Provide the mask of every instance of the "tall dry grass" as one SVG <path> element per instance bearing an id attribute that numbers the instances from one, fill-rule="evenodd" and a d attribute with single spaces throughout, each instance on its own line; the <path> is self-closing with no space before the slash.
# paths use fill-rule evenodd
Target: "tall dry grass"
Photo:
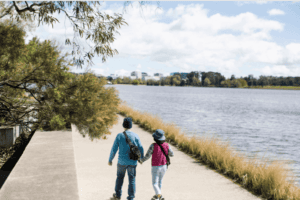
<path id="1" fill-rule="evenodd" d="M 175 123 L 164 123 L 160 117 L 152 115 L 146 112 L 140 112 L 135 110 L 123 103 L 124 104 L 119 105 L 119 111 L 121 115 L 132 118 L 132 120 L 142 128 L 153 133 L 156 129 L 160 129 L 164 130 L 167 142 L 173 144 L 183 151 L 191 155 L 198 160 L 228 177 L 232 178 L 236 182 L 257 195 L 267 199 L 282 200 L 295 200 L 300 199 L 300 188 L 295 185 L 294 176 L 291 171 L 284 167 L 284 163 L 273 161 L 267 161 L 266 159 L 250 158 L 236 151 L 230 147 L 228 142 L 223 142 L 214 137 L 213 138 L 203 137 L 187 137 Z M 291 175 L 293 179 L 290 179 Z"/>
<path id="2" fill-rule="evenodd" d="M 288 90 L 300 90 L 300 86 L 263 86 L 265 87 L 257 86 L 252 86 L 248 88 L 261 89 L 273 89 Z"/>

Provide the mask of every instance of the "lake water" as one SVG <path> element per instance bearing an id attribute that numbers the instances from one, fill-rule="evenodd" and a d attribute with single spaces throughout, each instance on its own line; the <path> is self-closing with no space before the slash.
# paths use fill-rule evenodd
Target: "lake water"
<path id="1" fill-rule="evenodd" d="M 150 86 L 114 85 L 106 87 L 115 87 L 119 92 L 120 99 L 127 102 L 127 104 L 140 111 L 146 111 L 150 113 L 159 115 L 165 122 L 173 122 L 180 126 L 187 135 L 199 135 L 214 136 L 219 138 L 224 141 L 229 141 L 232 147 L 250 157 L 256 154 L 260 157 L 264 156 L 268 158 L 287 161 L 297 177 L 300 184 L 300 95 L 300 91 L 292 90 L 245 89 L 231 88 L 213 88 L 191 87 L 172 87 Z"/>

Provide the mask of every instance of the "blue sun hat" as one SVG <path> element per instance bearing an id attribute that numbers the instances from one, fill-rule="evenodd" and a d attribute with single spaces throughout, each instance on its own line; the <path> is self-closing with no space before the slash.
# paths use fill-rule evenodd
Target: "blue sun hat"
<path id="1" fill-rule="evenodd" d="M 159 129 L 157 129 L 153 134 L 154 139 L 162 141 L 166 139 L 164 135 L 165 134 L 163 130 Z"/>
<path id="2" fill-rule="evenodd" d="M 132 128 L 132 119 L 129 117 L 128 117 L 124 119 L 123 123 L 123 127 L 128 129 Z"/>

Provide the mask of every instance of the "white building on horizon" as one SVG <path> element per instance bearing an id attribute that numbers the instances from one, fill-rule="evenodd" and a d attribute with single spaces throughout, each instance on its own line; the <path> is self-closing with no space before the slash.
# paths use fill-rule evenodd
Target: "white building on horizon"
<path id="1" fill-rule="evenodd" d="M 161 78 L 157 76 L 145 76 L 141 79 L 145 81 L 150 80 L 159 81 Z"/>
<path id="2" fill-rule="evenodd" d="M 163 77 L 163 74 L 161 73 L 154 73 L 154 77 Z"/>
<path id="3" fill-rule="evenodd" d="M 139 71 L 135 71 L 131 72 L 131 73 L 129 78 L 132 80 L 138 79 L 142 79 L 142 73 Z"/>
<path id="4" fill-rule="evenodd" d="M 142 77 L 147 76 L 149 76 L 148 73 L 144 72 L 142 72 Z"/>
<path id="5" fill-rule="evenodd" d="M 123 75 L 118 76 L 118 74 L 109 74 L 111 75 L 107 76 L 107 78 L 111 77 L 114 81 L 116 79 L 119 78 L 123 79 Z"/>

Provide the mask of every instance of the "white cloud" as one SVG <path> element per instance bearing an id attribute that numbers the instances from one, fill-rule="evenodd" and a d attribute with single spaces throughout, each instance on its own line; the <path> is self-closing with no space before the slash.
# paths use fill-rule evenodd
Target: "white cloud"
<path id="1" fill-rule="evenodd" d="M 256 1 L 238 1 L 236 2 L 238 6 L 242 6 L 248 4 L 259 4 L 260 5 L 270 3 L 270 1 L 264 0 L 258 0 Z"/>
<path id="2" fill-rule="evenodd" d="M 267 4 L 269 2 L 265 0 L 258 0 L 254 2 L 257 2 L 255 3 L 262 5 L 263 4 Z"/>
<path id="3" fill-rule="evenodd" d="M 295 74 L 300 74 L 300 69 L 296 67 L 292 68 L 288 68 L 287 66 L 283 65 L 275 65 L 271 67 L 270 66 L 266 66 L 260 69 L 258 69 L 256 68 L 255 70 L 260 72 L 262 75 L 271 76 L 295 76 Z"/>
<path id="4" fill-rule="evenodd" d="M 273 64 L 280 64 L 288 57 L 292 57 L 287 52 L 286 48 L 272 42 L 271 31 L 284 31 L 284 24 L 277 21 L 260 18 L 254 14 L 249 12 L 243 13 L 233 16 L 224 16 L 220 14 L 216 14 L 208 17 L 208 10 L 204 9 L 203 5 L 193 4 L 188 6 L 180 5 L 174 8 L 159 14 L 172 19 L 170 23 L 164 23 L 159 21 L 157 16 L 146 13 L 149 17 L 146 21 L 139 17 L 138 8 L 134 6 L 129 8 L 128 13 L 124 16 L 129 25 L 121 28 L 120 33 L 113 45 L 120 53 L 120 55 L 130 55 L 135 57 L 144 58 L 149 57 L 153 61 L 163 63 L 169 67 L 176 67 L 184 71 L 194 70 L 192 66 L 209 66 L 218 69 L 220 72 L 234 74 L 240 71 L 240 68 L 248 62 L 261 62 Z"/>
<path id="5" fill-rule="evenodd" d="M 121 69 L 119 70 L 115 70 L 115 74 L 118 74 L 120 76 L 130 76 L 131 73 L 132 72 L 125 69 Z"/>
<path id="6" fill-rule="evenodd" d="M 95 67 L 91 67 L 91 69 L 95 74 L 108 75 L 109 69 L 108 67 L 104 69 L 102 68 Z"/>
<path id="7" fill-rule="evenodd" d="M 157 5 L 149 5 L 143 9 L 142 14 L 137 2 L 134 2 L 132 7 L 127 7 L 127 11 L 124 15 L 125 20 L 129 26 L 123 26 L 119 29 L 120 35 L 115 35 L 116 38 L 111 48 L 117 49 L 119 53 L 118 57 L 149 58 L 152 63 L 158 62 L 165 65 L 168 71 L 183 71 L 215 69 L 226 76 L 233 74 L 237 75 L 242 74 L 242 68 L 245 66 L 253 66 L 261 64 L 273 67 L 267 68 L 263 68 L 265 73 L 269 70 L 274 68 L 276 72 L 280 73 L 278 66 L 285 66 L 287 70 L 292 70 L 300 61 L 300 43 L 294 43 L 284 46 L 279 45 L 272 40 L 272 32 L 284 30 L 284 24 L 274 20 L 268 20 L 260 17 L 250 12 L 246 12 L 231 16 L 226 16 L 219 14 L 208 16 L 209 10 L 205 9 L 203 5 L 196 4 L 186 5 L 178 5 L 177 7 L 166 10 L 157 10 Z M 109 14 L 118 13 L 122 13 L 123 9 L 123 5 L 115 4 L 112 6 L 100 7 L 102 11 Z M 64 26 L 60 25 L 56 35 L 64 38 L 65 30 Z M 131 73 L 125 69 L 115 71 L 115 74 L 123 74 L 128 76 Z M 157 72 L 157 69 L 148 67 L 149 72 Z M 159 20 L 169 18 L 168 23 Z M 141 70 L 141 64 L 137 64 L 136 68 Z M 300 74 L 300 72 L 294 70 L 293 72 Z M 288 71 L 281 70 L 282 74 Z M 48 29 L 44 32 L 51 33 Z"/>
<path id="8" fill-rule="evenodd" d="M 284 11 L 277 9 L 271 9 L 273 10 L 269 10 L 268 13 L 270 15 L 283 15 L 286 13 Z"/>

